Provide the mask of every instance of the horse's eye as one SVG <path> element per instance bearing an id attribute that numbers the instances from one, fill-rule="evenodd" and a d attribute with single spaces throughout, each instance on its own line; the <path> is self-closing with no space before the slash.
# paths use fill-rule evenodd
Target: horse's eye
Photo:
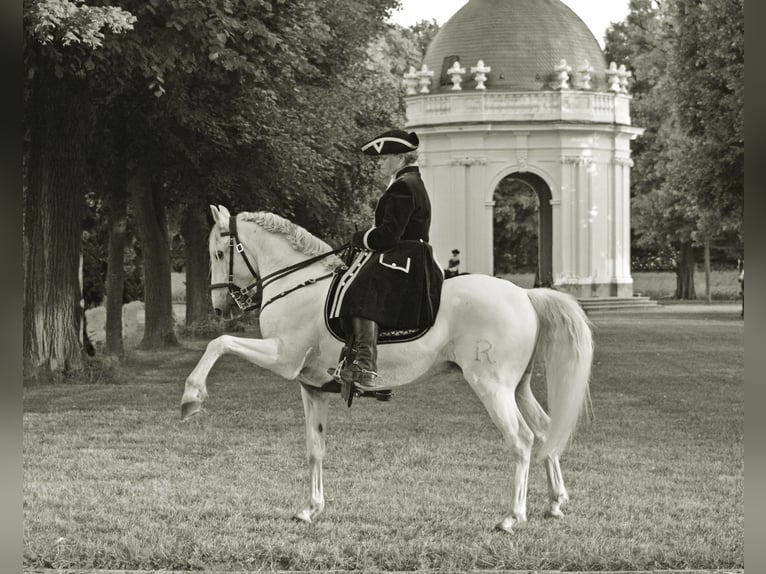
<path id="1" fill-rule="evenodd" d="M 217 251 L 215 254 L 217 260 L 220 261 L 224 256 L 224 255 L 223 251 Z"/>

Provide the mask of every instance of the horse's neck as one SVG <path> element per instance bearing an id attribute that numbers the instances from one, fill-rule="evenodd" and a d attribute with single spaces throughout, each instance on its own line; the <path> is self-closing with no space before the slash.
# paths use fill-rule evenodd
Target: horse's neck
<path id="1" fill-rule="evenodd" d="M 301 262 L 309 259 L 309 257 L 293 248 L 286 237 L 278 233 L 269 232 L 263 231 L 260 238 L 260 244 L 258 247 L 258 264 L 261 276 L 264 277 Z M 318 264 L 318 262 L 303 269 L 299 269 L 291 273 L 288 277 L 294 279 L 298 279 L 303 275 L 311 273 L 311 268 Z"/>

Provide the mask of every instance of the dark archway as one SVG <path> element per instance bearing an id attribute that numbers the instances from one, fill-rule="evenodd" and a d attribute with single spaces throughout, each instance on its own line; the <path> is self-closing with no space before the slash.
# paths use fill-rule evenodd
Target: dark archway
<path id="1" fill-rule="evenodd" d="M 533 173 L 513 173 L 503 178 L 494 191 L 495 207 L 493 218 L 493 243 L 495 274 L 507 273 L 513 266 L 518 270 L 535 271 L 534 287 L 549 287 L 553 285 L 552 257 L 552 226 L 551 191 L 543 179 Z M 511 242 L 511 253 L 506 252 Z"/>

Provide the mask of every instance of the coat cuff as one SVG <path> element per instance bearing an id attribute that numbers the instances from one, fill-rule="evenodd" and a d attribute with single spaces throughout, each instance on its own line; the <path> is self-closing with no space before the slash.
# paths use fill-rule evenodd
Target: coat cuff
<path id="1" fill-rule="evenodd" d="M 353 247 L 362 248 L 370 250 L 369 244 L 367 242 L 367 238 L 369 234 L 372 230 L 372 228 L 365 231 L 358 231 L 353 234 L 351 242 Z"/>
<path id="2" fill-rule="evenodd" d="M 373 230 L 375 228 L 370 228 L 364 233 L 363 238 L 363 244 L 366 249 L 372 251 L 372 249 L 369 244 L 368 239 L 370 234 Z"/>

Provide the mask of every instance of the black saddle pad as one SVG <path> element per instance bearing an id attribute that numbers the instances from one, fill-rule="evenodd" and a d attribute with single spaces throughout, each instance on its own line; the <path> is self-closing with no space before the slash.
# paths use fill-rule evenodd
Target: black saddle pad
<path id="1" fill-rule="evenodd" d="M 331 284 L 326 299 L 324 307 L 324 319 L 326 327 L 335 338 L 342 342 L 346 341 L 346 334 L 342 328 L 340 318 L 330 318 L 330 309 L 335 293 L 338 288 L 343 272 L 337 272 L 332 279 Z M 401 330 L 383 330 L 382 326 L 378 338 L 378 344 L 400 343 L 413 341 L 423 336 L 431 328 L 431 324 L 420 328 Z"/>

